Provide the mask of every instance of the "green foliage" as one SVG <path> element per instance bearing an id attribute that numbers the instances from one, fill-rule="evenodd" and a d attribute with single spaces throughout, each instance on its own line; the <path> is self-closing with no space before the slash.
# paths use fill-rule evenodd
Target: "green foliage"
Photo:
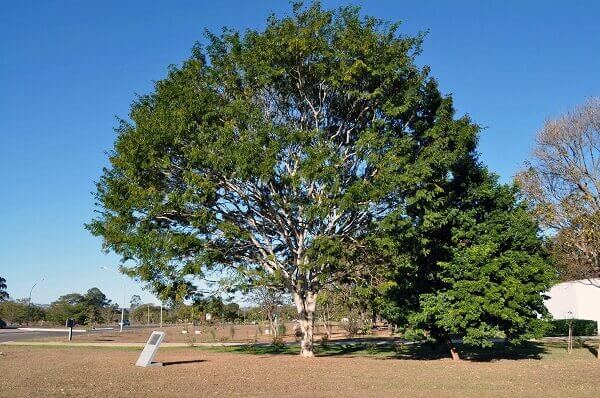
<path id="1" fill-rule="evenodd" d="M 7 288 L 6 279 L 2 277 L 0 277 L 0 303 L 9 299 L 9 295 L 7 291 L 6 290 Z"/>
<path id="2" fill-rule="evenodd" d="M 282 336 L 273 336 L 272 343 L 272 345 L 277 352 L 282 350 L 285 348 L 285 344 Z"/>
<path id="3" fill-rule="evenodd" d="M 487 345 L 487 338 L 503 333 L 514 343 L 537 331 L 537 316 L 545 314 L 541 294 L 548 288 L 553 277 L 535 227 L 511 188 L 501 186 L 478 164 L 475 152 L 479 128 L 467 117 L 456 118 L 451 96 L 443 96 L 428 69 L 415 66 L 422 38 L 399 35 L 399 25 L 361 16 L 354 6 L 328 12 L 316 3 L 305 7 L 296 3 L 290 16 L 269 18 L 263 31 L 251 30 L 241 33 L 226 28 L 221 35 L 208 34 L 208 47 L 195 46 L 192 57 L 156 84 L 153 92 L 134 101 L 128 121 L 122 120 L 109 164 L 97 186 L 96 197 L 101 214 L 86 227 L 95 235 L 103 237 L 104 247 L 134 264 L 125 271 L 147 284 L 163 298 L 178 301 L 195 296 L 196 290 L 191 281 L 202 278 L 208 270 L 233 270 L 243 288 L 265 285 L 292 293 L 305 320 L 313 307 L 311 301 L 325 287 L 338 282 L 352 287 L 359 312 L 376 311 L 398 324 L 408 323 L 443 339 L 455 334 L 474 344 Z M 354 282 L 375 275 L 366 285 Z"/>
<path id="4" fill-rule="evenodd" d="M 281 323 L 277 325 L 277 336 L 285 336 L 287 332 L 287 328 L 285 324 L 286 323 Z"/>
<path id="5" fill-rule="evenodd" d="M 362 16 L 354 6 L 328 12 L 317 3 L 307 6 L 295 5 L 290 16 L 269 18 L 264 30 L 240 33 L 226 28 L 221 36 L 208 33 L 209 46 L 194 48 L 193 55 L 179 67 L 171 67 L 167 77 L 156 84 L 153 92 L 134 101 L 128 121 L 121 121 L 109 164 L 97 186 L 96 197 L 101 215 L 86 227 L 94 234 L 103 238 L 105 248 L 136 264 L 126 270 L 164 297 L 180 300 L 194 294 L 191 278 L 202 278 L 207 269 L 233 269 L 244 276 L 246 285 L 255 285 L 268 278 L 269 284 L 306 297 L 305 292 L 317 293 L 323 286 L 381 258 L 368 238 L 376 224 L 404 200 L 407 189 L 416 185 L 431 172 L 447 172 L 434 165 L 444 158 L 452 158 L 474 144 L 473 133 L 477 128 L 466 118 L 455 120 L 451 97 L 442 96 L 428 69 L 415 66 L 414 58 L 419 54 L 422 37 L 401 36 L 398 25 Z M 431 186 L 422 186 L 421 194 L 429 195 Z"/>
<path id="6" fill-rule="evenodd" d="M 60 297 L 50 305 L 47 311 L 47 320 L 55 324 L 64 325 L 68 318 L 73 318 L 77 324 L 84 325 L 92 325 L 98 323 L 113 321 L 106 315 L 112 312 L 111 302 L 107 298 L 98 288 L 91 288 L 83 295 L 76 293 L 71 293 Z M 106 309 L 110 309 L 110 311 L 102 311 Z"/>
<path id="7" fill-rule="evenodd" d="M 473 164 L 472 168 L 453 173 L 437 183 L 444 188 L 428 206 L 414 210 L 415 226 L 398 240 L 404 244 L 412 240 L 416 248 L 398 269 L 404 276 L 398 283 L 396 302 L 413 309 L 408 318 L 409 324 L 429 332 L 433 338 L 447 340 L 452 336 L 462 337 L 465 343 L 482 346 L 490 346 L 489 338 L 504 336 L 513 343 L 542 334 L 545 322 L 537 317 L 548 314 L 543 302 L 543 293 L 548 290 L 555 278 L 555 271 L 550 266 L 535 224 L 523 205 L 517 201 L 515 189 L 501 185 L 481 167 Z"/>
<path id="8" fill-rule="evenodd" d="M 548 321 L 548 327 L 543 336 L 548 336 L 552 337 L 559 336 L 568 336 L 569 330 L 569 323 L 572 322 L 572 336 L 597 336 L 598 322 L 594 320 L 574 319 L 568 320 L 562 319 L 560 320 L 552 320 Z"/>
<path id="9" fill-rule="evenodd" d="M 160 306 L 156 306 L 152 304 L 140 304 L 130 311 L 129 318 L 132 323 L 139 324 L 148 324 L 148 312 L 150 315 L 149 320 L 150 324 L 158 324 L 160 321 Z M 164 321 L 177 322 L 178 315 L 180 315 L 177 310 L 171 311 L 164 311 Z"/>
<path id="10" fill-rule="evenodd" d="M 141 297 L 138 295 L 134 295 L 131 297 L 130 304 L 130 308 L 133 309 L 140 306 L 141 304 Z"/>
<path id="11" fill-rule="evenodd" d="M 9 300 L 0 302 L 0 318 L 11 324 L 17 324 L 21 325 L 39 321 L 45 319 L 46 315 L 45 311 L 42 308 L 35 305 L 31 305 L 25 300 L 15 300 L 17 301 Z"/>

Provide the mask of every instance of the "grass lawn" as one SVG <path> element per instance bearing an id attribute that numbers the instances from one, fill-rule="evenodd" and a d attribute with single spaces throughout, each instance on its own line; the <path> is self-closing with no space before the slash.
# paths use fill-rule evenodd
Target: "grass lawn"
<path id="1" fill-rule="evenodd" d="M 254 346 L 207 348 L 161 348 L 156 359 L 165 363 L 163 368 L 138 368 L 133 366 L 140 350 L 79 347 L 34 347 L 0 346 L 0 397 L 117 396 L 137 397 L 226 396 L 410 396 L 424 397 L 447 396 L 508 396 L 547 397 L 600 396 L 600 364 L 591 348 L 579 347 L 568 355 L 563 345 L 535 344 L 509 349 L 499 346 L 489 350 L 462 348 L 466 360 L 456 363 L 446 358 L 446 352 L 427 345 L 397 348 L 371 344 L 347 345 L 319 347 L 318 357 L 311 359 L 296 357 L 297 347 L 285 347 L 279 350 L 268 346 Z"/>

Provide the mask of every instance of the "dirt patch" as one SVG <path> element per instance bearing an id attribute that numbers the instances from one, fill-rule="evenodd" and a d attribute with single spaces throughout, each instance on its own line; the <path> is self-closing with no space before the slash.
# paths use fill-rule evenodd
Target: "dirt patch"
<path id="1" fill-rule="evenodd" d="M 156 359 L 168 365 L 161 368 L 140 368 L 133 366 L 140 351 L 116 349 L 13 347 L 4 346 L 0 358 L 0 397 L 48 397 L 105 396 L 151 397 L 212 396 L 307 396 L 408 396 L 423 397 L 446 396 L 538 396 L 553 397 L 576 396 L 597 396 L 600 388 L 600 364 L 587 349 L 576 349 L 570 356 L 557 349 L 539 359 L 454 363 L 450 360 L 408 360 L 363 356 L 334 356 L 305 359 L 289 355 L 256 355 L 213 352 L 191 348 L 173 349 L 160 349 Z"/>

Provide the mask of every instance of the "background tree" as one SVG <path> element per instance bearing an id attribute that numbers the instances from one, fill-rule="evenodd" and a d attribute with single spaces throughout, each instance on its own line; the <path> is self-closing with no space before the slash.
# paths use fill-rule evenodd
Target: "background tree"
<path id="1" fill-rule="evenodd" d="M 556 119 L 547 121 L 537 136 L 532 159 L 526 164 L 526 168 L 517 175 L 517 182 L 533 205 L 533 212 L 543 227 L 553 234 L 551 249 L 564 280 L 585 279 L 599 287 L 600 285 L 595 278 L 600 278 L 600 99 L 593 98 L 574 110 Z"/>
<path id="2" fill-rule="evenodd" d="M 9 299 L 9 295 L 7 291 L 6 290 L 7 288 L 6 279 L 2 277 L 0 277 L 0 302 L 5 301 Z"/>
<path id="3" fill-rule="evenodd" d="M 156 306 L 150 303 L 145 304 L 141 304 L 131 310 L 130 315 L 130 322 L 138 324 L 158 324 L 160 321 L 160 306 Z M 174 311 L 165 308 L 163 311 L 163 320 L 167 320 L 170 322 L 177 322 L 178 318 L 174 315 Z M 148 318 L 148 314 L 150 315 Z"/>
<path id="4" fill-rule="evenodd" d="M 107 308 L 112 315 L 111 301 L 107 299 L 104 293 L 97 288 L 91 288 L 83 295 L 76 293 L 71 293 L 60 297 L 49 306 L 47 313 L 48 320 L 57 324 L 64 324 L 68 318 L 73 318 L 77 323 L 82 325 L 87 324 L 91 325 L 97 323 L 110 320 L 103 317 L 107 315 Z"/>
<path id="5" fill-rule="evenodd" d="M 269 286 L 261 286 L 253 289 L 250 295 L 250 301 L 254 303 L 259 307 L 261 312 L 269 323 L 269 326 L 273 335 L 277 336 L 278 333 L 275 318 L 279 316 L 279 310 L 281 306 L 285 304 L 285 295 L 280 290 L 268 287 Z"/>
<path id="6" fill-rule="evenodd" d="M 0 302 L 0 318 L 12 324 L 17 324 L 21 325 L 44 320 L 46 316 L 44 309 L 35 305 L 29 305 L 27 299 L 21 299 L 19 300 L 9 300 Z"/>
<path id="7" fill-rule="evenodd" d="M 222 317 L 224 322 L 237 322 L 240 317 L 240 305 L 234 302 L 232 302 L 224 305 L 223 309 L 223 313 Z"/>
<path id="8" fill-rule="evenodd" d="M 372 251 L 367 238 L 374 225 L 402 201 L 402 189 L 418 182 L 418 172 L 410 162 L 416 152 L 426 157 L 431 145 L 460 145 L 461 136 L 474 129 L 467 117 L 454 121 L 451 100 L 440 95 L 436 82 L 428 74 L 428 68 L 418 68 L 413 62 L 420 49 L 421 37 L 399 36 L 398 25 L 359 15 L 359 9 L 350 7 L 327 12 L 317 3 L 305 8 L 296 4 L 291 16 L 280 19 L 271 16 L 264 31 L 249 30 L 242 34 L 228 29 L 220 36 L 209 34 L 210 43 L 205 54 L 199 46 L 181 68 L 172 68 L 167 78 L 157 83 L 153 93 L 138 99 L 131 108 L 131 122 L 121 121 L 110 165 L 97 185 L 97 197 L 101 215 L 87 226 L 95 235 L 103 236 L 105 248 L 120 254 L 124 260 L 134 260 L 127 273 L 148 283 L 162 295 L 189 292 L 190 276 L 201 277 L 205 268 L 232 268 L 257 285 L 265 276 L 292 295 L 303 332 L 301 356 L 313 356 L 312 335 L 317 294 L 323 287 L 373 262 L 364 260 Z"/>
<path id="9" fill-rule="evenodd" d="M 132 310 L 141 305 L 141 297 L 138 295 L 133 295 L 131 298 L 130 303 L 130 307 Z"/>

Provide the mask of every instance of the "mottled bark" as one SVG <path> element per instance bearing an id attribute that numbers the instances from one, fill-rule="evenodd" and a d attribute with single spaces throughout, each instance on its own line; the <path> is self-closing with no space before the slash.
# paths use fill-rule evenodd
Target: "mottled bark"
<path id="1" fill-rule="evenodd" d="M 303 337 L 302 336 L 300 355 L 303 357 L 314 357 L 313 331 L 314 327 L 314 317 L 316 306 L 316 300 L 317 294 L 313 292 L 305 292 L 302 294 L 294 293 L 293 297 L 298 312 L 301 330 Z"/>

